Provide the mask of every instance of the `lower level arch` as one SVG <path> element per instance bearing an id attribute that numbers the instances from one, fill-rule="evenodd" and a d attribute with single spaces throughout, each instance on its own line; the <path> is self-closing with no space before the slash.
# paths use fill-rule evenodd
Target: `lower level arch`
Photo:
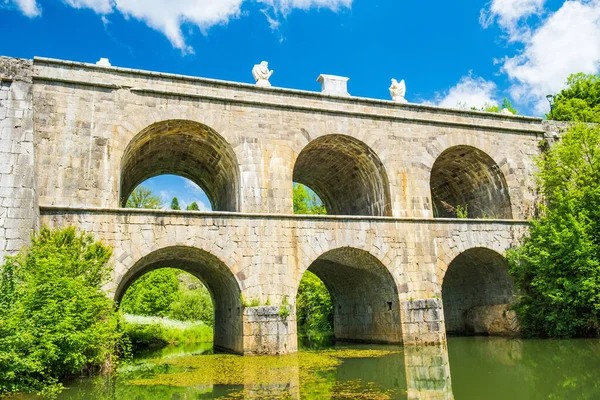
<path id="1" fill-rule="evenodd" d="M 223 350 L 243 354 L 242 313 L 241 292 L 237 281 L 227 266 L 215 256 L 203 250 L 194 247 L 180 246 L 172 246 L 157 250 L 145 256 L 136 262 L 123 277 L 117 287 L 115 294 L 115 302 L 120 302 L 128 288 L 135 280 L 151 270 L 168 267 L 181 269 L 195 276 L 203 282 L 211 294 L 215 310 L 214 327 L 214 337 L 213 342 L 215 349 Z"/>
<path id="2" fill-rule="evenodd" d="M 514 333 L 514 327 L 510 326 L 511 321 L 507 320 L 507 308 L 515 300 L 515 288 L 514 283 L 508 272 L 508 265 L 504 257 L 495 251 L 486 248 L 476 247 L 465 251 L 457 256 L 449 265 L 443 280 L 442 289 L 442 296 L 446 331 L 451 334 L 505 334 Z"/>
<path id="3" fill-rule="evenodd" d="M 374 256 L 366 251 L 350 247 L 343 247 L 328 251 L 319 256 L 307 269 L 321 279 L 329 291 L 333 302 L 334 326 L 334 335 L 336 340 L 355 342 L 378 343 L 402 343 L 402 334 L 398 291 L 396 283 L 387 268 Z"/>

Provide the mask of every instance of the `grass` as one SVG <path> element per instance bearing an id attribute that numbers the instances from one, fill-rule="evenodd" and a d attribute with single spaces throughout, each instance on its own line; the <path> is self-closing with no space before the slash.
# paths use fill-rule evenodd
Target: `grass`
<path id="1" fill-rule="evenodd" d="M 126 322 L 125 329 L 126 334 L 132 345 L 133 352 L 148 349 L 153 349 L 171 345 L 212 342 L 213 338 L 213 328 L 202 322 L 192 322 L 171 320 L 167 318 L 155 317 L 138 316 L 126 314 L 125 317 Z"/>

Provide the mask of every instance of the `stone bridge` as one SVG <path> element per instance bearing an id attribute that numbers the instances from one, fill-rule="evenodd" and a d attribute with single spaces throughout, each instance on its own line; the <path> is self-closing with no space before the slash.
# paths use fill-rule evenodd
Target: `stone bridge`
<path id="1" fill-rule="evenodd" d="M 208 286 L 215 304 L 215 346 L 242 354 L 295 352 L 296 348 L 295 298 L 303 273 L 309 269 L 322 279 L 333 297 L 336 339 L 352 341 L 396 343 L 445 342 L 446 333 L 473 330 L 466 316 L 512 302 L 515 293 L 503 254 L 524 235 L 535 204 L 533 157 L 539 153 L 538 144 L 554 129 L 536 118 L 477 112 L 276 88 L 41 58 L 28 61 L 0 57 L 0 259 L 19 250 L 39 224 L 54 226 L 72 225 L 89 232 L 113 247 L 114 278 L 105 290 L 118 301 L 134 279 L 155 268 L 173 266 L 193 273 Z M 187 177 L 205 190 L 214 212 L 122 209 L 131 191 L 144 180 L 163 173 Z M 324 202 L 328 216 L 293 215 L 292 182 L 302 183 L 313 189 Z M 466 207 L 468 219 L 453 218 L 458 207 Z"/>

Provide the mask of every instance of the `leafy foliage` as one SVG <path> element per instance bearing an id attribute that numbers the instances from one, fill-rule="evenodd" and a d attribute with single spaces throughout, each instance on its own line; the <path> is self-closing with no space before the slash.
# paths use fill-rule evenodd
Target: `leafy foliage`
<path id="1" fill-rule="evenodd" d="M 214 326 L 214 308 L 210 294 L 204 285 L 196 289 L 182 291 L 182 293 L 178 300 L 171 304 L 168 314 L 170 318 L 182 321 L 201 321 L 210 326 Z"/>
<path id="2" fill-rule="evenodd" d="M 134 190 L 129 197 L 126 204 L 126 208 L 133 208 L 156 209 L 160 209 L 162 205 L 161 201 L 158 197 L 153 194 L 151 190 L 143 186 L 137 186 Z"/>
<path id="3" fill-rule="evenodd" d="M 327 214 L 326 209 L 321 200 L 311 189 L 304 185 L 297 183 L 293 183 L 293 208 L 295 214 Z"/>
<path id="4" fill-rule="evenodd" d="M 138 278 L 127 290 L 121 302 L 121 309 L 125 312 L 130 314 L 152 316 L 167 316 L 170 310 L 171 304 L 180 299 L 181 295 L 177 278 L 177 271 L 169 268 L 161 268 L 147 273 Z"/>
<path id="5" fill-rule="evenodd" d="M 79 234 L 72 228 L 57 230 L 42 228 L 32 239 L 32 244 L 15 257 L 9 258 L 0 270 L 0 393 L 18 391 L 36 391 L 48 393 L 60 389 L 62 380 L 86 371 L 109 370 L 117 358 L 119 345 L 123 343 L 120 328 L 120 319 L 112 301 L 101 290 L 111 272 L 108 262 L 112 250 L 99 242 L 95 242 L 91 235 Z"/>
<path id="6" fill-rule="evenodd" d="M 478 109 L 474 107 L 472 109 L 477 111 L 481 111 L 498 113 L 504 110 L 505 109 L 509 110 L 513 115 L 517 115 L 519 113 L 518 112 L 514 107 L 508 98 L 504 97 L 502 104 L 500 106 L 496 105 L 486 104 L 483 108 L 479 109 Z"/>
<path id="7" fill-rule="evenodd" d="M 178 199 L 177 197 L 173 197 L 170 207 L 173 210 L 181 210 L 181 208 L 179 204 Z"/>
<path id="8" fill-rule="evenodd" d="M 306 271 L 301 281 L 296 299 L 297 321 L 298 325 L 305 329 L 320 332 L 332 331 L 333 327 L 333 307 L 330 293 L 322 281 L 315 275 L 309 271 Z"/>
<path id="9" fill-rule="evenodd" d="M 556 337 L 597 336 L 600 332 L 600 127 L 591 128 L 581 124 L 573 127 L 563 136 L 561 141 L 549 149 L 543 158 L 538 161 L 540 189 L 547 202 L 541 206 L 542 214 L 539 220 L 533 222 L 528 235 L 520 248 L 509 251 L 507 255 L 511 273 L 521 294 L 516 308 L 524 334 Z"/>
<path id="10" fill-rule="evenodd" d="M 569 76 L 567 80 L 567 88 L 563 90 L 553 98 L 553 104 L 551 112 L 547 116 L 548 119 L 564 121 L 585 122 L 591 122 L 600 123 L 600 75 L 589 75 L 581 73 L 577 73 Z"/>
<path id="11" fill-rule="evenodd" d="M 186 208 L 186 210 L 191 211 L 199 211 L 200 209 L 197 203 L 198 202 L 191 202 Z"/>
<path id="12" fill-rule="evenodd" d="M 207 289 L 198 279 L 187 273 L 173 268 L 162 268 L 145 273 L 128 288 L 121 302 L 121 309 L 126 313 L 135 315 L 168 317 L 181 321 L 201 321 L 211 327 L 214 322 L 214 309 L 211 296 Z"/>

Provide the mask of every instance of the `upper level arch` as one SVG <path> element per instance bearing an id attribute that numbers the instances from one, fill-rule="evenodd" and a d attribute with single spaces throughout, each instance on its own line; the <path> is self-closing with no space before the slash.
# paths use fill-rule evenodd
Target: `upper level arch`
<path id="1" fill-rule="evenodd" d="M 214 211 L 239 211 L 240 206 L 239 181 L 239 167 L 235 153 L 231 145 L 213 129 L 201 123 L 187 120 L 165 120 L 151 125 L 142 130 L 128 144 L 121 159 L 120 176 L 119 205 L 124 206 L 129 196 L 136 186 L 147 179 L 159 175 L 170 174 L 182 176 L 191 180 L 204 190 Z"/>
<path id="2" fill-rule="evenodd" d="M 328 214 L 333 215 L 348 215 L 391 216 L 390 186 L 387 173 L 383 164 L 377 154 L 367 145 L 363 142 L 350 136 L 334 134 L 319 137 L 311 141 L 302 149 L 295 162 L 293 173 L 293 181 L 304 184 L 312 189 L 322 200 Z"/>
<path id="3" fill-rule="evenodd" d="M 503 173 L 498 165 L 487 153 L 475 147 L 467 145 L 457 145 L 446 149 L 436 159 L 431 170 L 430 179 L 430 188 L 434 217 L 451 217 L 460 216 L 460 209 L 470 218 L 487 218 L 512 219 L 512 209 L 508 185 Z"/>

